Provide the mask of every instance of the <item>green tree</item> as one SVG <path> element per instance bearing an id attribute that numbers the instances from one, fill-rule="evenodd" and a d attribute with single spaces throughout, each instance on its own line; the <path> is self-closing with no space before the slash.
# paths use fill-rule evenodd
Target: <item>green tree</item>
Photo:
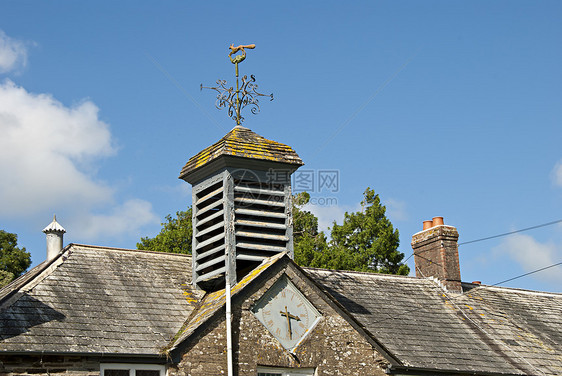
<path id="1" fill-rule="evenodd" d="M 335 221 L 331 230 L 331 239 L 328 243 L 325 233 L 318 230 L 318 219 L 313 213 L 302 209 L 310 201 L 310 196 L 306 191 L 293 196 L 293 234 L 295 262 L 302 266 L 332 269 L 364 271 L 408 275 L 409 267 L 401 263 L 405 255 L 398 251 L 399 235 L 385 215 L 386 209 L 381 203 L 378 195 L 368 187 L 364 194 L 361 212 L 346 213 L 343 224 L 339 226 Z M 137 245 L 138 249 L 164 252 L 183 253 L 191 253 L 192 225 L 192 209 L 188 207 L 188 211 L 178 211 L 175 218 L 168 215 L 160 233 L 154 238 L 144 237 Z"/>
<path id="2" fill-rule="evenodd" d="M 17 235 L 15 234 L 0 230 L 0 287 L 4 286 L 25 272 L 31 264 L 31 257 L 30 253 L 26 251 L 25 247 L 19 248 L 17 246 Z"/>
<path id="3" fill-rule="evenodd" d="M 191 254 L 192 242 L 192 208 L 190 207 L 185 211 L 177 211 L 175 219 L 170 215 L 166 215 L 166 222 L 161 224 L 163 227 L 158 235 L 153 238 L 143 237 L 137 245 L 137 249 L 144 250 L 174 253 L 182 253 Z"/>
<path id="4" fill-rule="evenodd" d="M 320 260 L 322 253 L 326 251 L 327 245 L 326 237 L 324 233 L 318 230 L 318 219 L 312 212 L 301 209 L 310 201 L 310 195 L 306 192 L 302 192 L 293 196 L 293 206 L 292 210 L 293 216 L 293 235 L 295 262 L 302 266 L 312 266 L 321 267 Z"/>
<path id="5" fill-rule="evenodd" d="M 380 197 L 372 189 L 367 188 L 364 193 L 364 197 L 361 203 L 362 210 L 354 213 L 345 213 L 343 224 L 339 225 L 334 222 L 331 232 L 331 238 L 328 249 L 322 256 L 322 264 L 327 268 L 407 275 L 410 267 L 401 263 L 405 255 L 398 251 L 399 241 L 399 232 L 393 226 L 385 214 L 386 208 L 381 204 Z"/>

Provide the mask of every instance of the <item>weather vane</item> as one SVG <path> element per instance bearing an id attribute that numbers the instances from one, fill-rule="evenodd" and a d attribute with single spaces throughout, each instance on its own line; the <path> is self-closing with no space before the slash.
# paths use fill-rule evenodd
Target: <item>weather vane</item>
<path id="1" fill-rule="evenodd" d="M 238 64 L 245 60 L 246 56 L 246 49 L 255 49 L 255 44 L 234 46 L 232 43 L 229 48 L 231 50 L 228 56 L 231 62 L 235 65 L 236 83 L 236 90 L 231 86 L 229 89 L 226 85 L 228 81 L 219 79 L 216 82 L 218 86 L 214 87 L 207 87 L 202 84 L 200 88 L 212 89 L 218 92 L 217 99 L 215 104 L 218 109 L 222 107 L 228 108 L 228 116 L 237 122 L 235 123 L 239 125 L 245 120 L 241 115 L 241 110 L 247 106 L 250 106 L 251 113 L 256 114 L 260 111 L 258 96 L 269 97 L 273 100 L 273 94 L 268 95 L 257 92 L 258 85 L 254 83 L 256 77 L 251 74 L 249 79 L 245 74 L 241 80 L 242 82 L 240 86 Z M 236 53 L 241 52 L 241 54 Z"/>

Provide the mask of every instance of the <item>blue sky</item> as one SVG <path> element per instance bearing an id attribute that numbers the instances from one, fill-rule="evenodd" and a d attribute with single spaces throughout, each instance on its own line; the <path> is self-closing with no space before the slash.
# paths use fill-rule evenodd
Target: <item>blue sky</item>
<path id="1" fill-rule="evenodd" d="M 107 2 L 2 2 L 0 16 L 0 228 L 19 234 L 19 244 L 30 250 L 35 265 L 45 258 L 45 239 L 41 231 L 55 214 L 67 231 L 64 244 L 71 242 L 133 248 L 141 236 L 155 236 L 165 215 L 184 209 L 191 203 L 190 187 L 176 176 L 189 157 L 221 138 L 234 124 L 223 111 L 215 110 L 213 92 L 199 92 L 200 83 L 211 85 L 220 77 L 233 83 L 233 67 L 227 58 L 229 44 L 257 44 L 241 67 L 241 74 L 255 74 L 261 91 L 276 94 L 273 102 L 263 101 L 259 116 L 247 115 L 244 125 L 265 137 L 291 145 L 315 175 L 327 170 L 339 171 L 339 191 L 316 190 L 312 196 L 320 205 L 311 206 L 325 229 L 334 220 L 341 222 L 344 211 L 357 210 L 366 186 L 378 192 L 401 236 L 401 251 L 409 256 L 411 235 L 421 230 L 423 220 L 443 215 L 446 223 L 457 227 L 463 242 L 562 219 L 562 47 L 562 3 L 545 1 L 308 2 Z M 460 247 L 462 280 L 492 284 L 562 260 L 562 225 L 552 226 Z M 510 282 L 507 286 L 561 292 L 562 268 L 558 267 Z"/>

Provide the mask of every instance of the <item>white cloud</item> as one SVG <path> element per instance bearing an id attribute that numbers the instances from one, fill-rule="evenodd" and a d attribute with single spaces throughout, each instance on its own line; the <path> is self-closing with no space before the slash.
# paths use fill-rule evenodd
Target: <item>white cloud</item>
<path id="1" fill-rule="evenodd" d="M 554 184 L 559 187 L 562 187 L 562 160 L 556 163 L 551 173 L 551 178 Z"/>
<path id="2" fill-rule="evenodd" d="M 73 221 L 71 221 L 72 227 L 68 226 L 67 230 L 72 231 L 73 237 L 88 240 L 94 240 L 101 237 L 117 237 L 123 234 L 138 235 L 141 228 L 147 225 L 159 224 L 160 220 L 153 212 L 151 203 L 144 200 L 136 199 L 132 199 L 127 201 L 123 204 L 114 208 L 110 214 L 93 214 L 80 216 Z"/>
<path id="3" fill-rule="evenodd" d="M 1 29 L 0 31 L 0 73 L 4 73 L 26 67 L 27 61 L 27 49 L 24 42 L 11 38 L 5 34 Z"/>
<path id="4" fill-rule="evenodd" d="M 85 163 L 114 153 L 109 125 L 98 119 L 98 108 L 89 100 L 72 107 L 66 107 L 50 95 L 29 93 L 24 88 L 16 86 L 12 81 L 6 80 L 0 87 L 0 167 L 0 202 L 2 206 L 1 216 L 23 216 L 49 209 L 76 204 L 87 207 L 95 204 L 108 202 L 112 199 L 113 191 L 109 186 L 94 179 L 84 168 Z"/>
<path id="5" fill-rule="evenodd" d="M 144 200 L 132 199 L 120 205 L 115 205 L 116 189 L 94 177 L 97 160 L 116 154 L 108 124 L 100 120 L 98 115 L 99 109 L 93 102 L 85 100 L 75 106 L 67 107 L 48 94 L 34 94 L 8 80 L 0 84 L 0 182 L 0 219 L 30 219 L 62 212 L 67 219 L 63 222 L 73 239 L 94 239 L 98 236 L 112 238 L 124 235 L 138 235 L 141 227 L 160 223 L 150 203 Z M 109 214 L 100 214 L 100 208 L 113 208 Z"/>
<path id="6" fill-rule="evenodd" d="M 562 253 L 556 245 L 552 243 L 541 243 L 537 241 L 532 237 L 528 235 L 519 234 L 515 234 L 505 238 L 506 239 L 494 250 L 507 255 L 513 260 L 519 264 L 525 272 L 530 272 L 556 263 L 560 260 Z M 562 283 L 562 267 L 558 266 L 533 274 L 533 277 L 542 280 L 553 283 Z"/>
<path id="7" fill-rule="evenodd" d="M 408 219 L 408 216 L 406 206 L 406 202 L 390 198 L 385 200 L 385 203 L 383 203 L 386 207 L 386 215 L 393 221 L 404 221 Z"/>

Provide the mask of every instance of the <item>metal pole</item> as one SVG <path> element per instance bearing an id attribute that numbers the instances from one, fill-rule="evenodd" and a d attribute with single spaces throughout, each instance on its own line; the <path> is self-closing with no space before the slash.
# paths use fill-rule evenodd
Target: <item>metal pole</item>
<path id="1" fill-rule="evenodd" d="M 236 121 L 238 126 L 239 125 L 241 124 L 240 120 L 241 114 L 241 105 L 239 97 L 239 91 L 240 93 L 239 84 L 239 77 L 238 62 L 235 63 L 236 83 L 236 88 L 237 86 L 236 95 L 236 110 L 237 116 Z"/>
<path id="2" fill-rule="evenodd" d="M 231 315 L 231 288 L 229 278 L 228 266 L 225 274 L 226 282 L 225 295 L 226 293 L 226 318 L 227 352 L 227 376 L 234 376 L 233 369 L 232 339 Z"/>

